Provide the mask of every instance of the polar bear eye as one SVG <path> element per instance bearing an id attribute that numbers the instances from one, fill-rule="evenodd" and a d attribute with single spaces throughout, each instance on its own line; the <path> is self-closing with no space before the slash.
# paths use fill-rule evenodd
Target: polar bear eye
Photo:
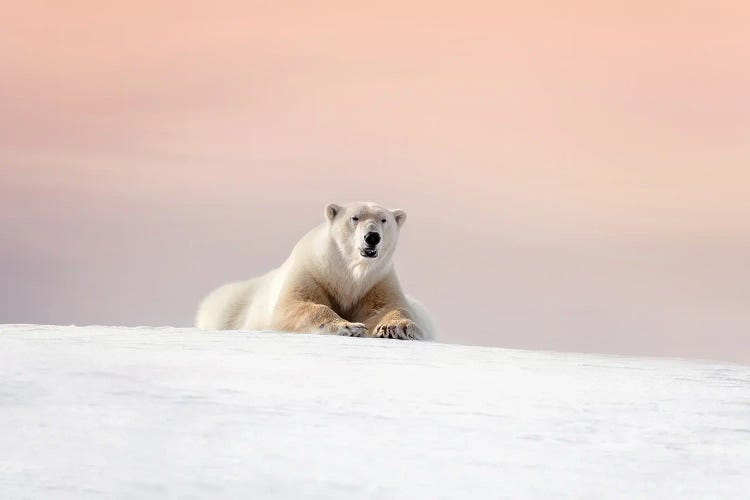
<path id="1" fill-rule="evenodd" d="M 381 222 L 381 223 L 385 224 L 387 221 L 386 219 L 382 219 Z"/>
<path id="2" fill-rule="evenodd" d="M 359 218 L 357 217 L 352 217 L 352 219 L 350 219 L 354 222 L 358 222 L 359 220 Z"/>

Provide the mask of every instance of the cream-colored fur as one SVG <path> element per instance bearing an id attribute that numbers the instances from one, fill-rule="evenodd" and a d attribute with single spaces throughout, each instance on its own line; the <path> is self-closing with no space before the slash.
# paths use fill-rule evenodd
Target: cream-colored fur
<path id="1" fill-rule="evenodd" d="M 248 281 L 228 284 L 216 289 L 204 299 L 199 308 L 196 323 L 199 328 L 215 330 L 268 330 L 409 339 L 434 339 L 435 326 L 424 306 L 402 293 L 392 261 L 400 229 L 407 216 L 402 210 L 388 210 L 373 203 L 357 203 L 344 207 L 333 204 L 327 206 L 325 212 L 326 221 L 306 234 L 297 244 L 288 258 L 280 267 L 262 276 Z M 375 247 L 365 241 L 365 236 L 373 233 L 379 234 L 380 241 Z"/>

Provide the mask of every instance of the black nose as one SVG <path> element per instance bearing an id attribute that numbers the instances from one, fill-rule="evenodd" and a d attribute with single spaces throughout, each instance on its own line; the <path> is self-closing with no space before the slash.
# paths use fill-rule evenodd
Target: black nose
<path id="1" fill-rule="evenodd" d="M 369 232 L 365 235 L 364 239 L 366 243 L 370 246 L 374 247 L 374 246 L 378 245 L 381 240 L 381 237 L 379 233 L 375 232 Z"/>

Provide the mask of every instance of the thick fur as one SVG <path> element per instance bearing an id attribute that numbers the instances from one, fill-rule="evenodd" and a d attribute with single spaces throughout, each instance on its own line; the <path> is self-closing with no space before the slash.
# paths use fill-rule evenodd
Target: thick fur
<path id="1" fill-rule="evenodd" d="M 199 308 L 196 321 L 198 328 L 213 330 L 267 330 L 424 340 L 435 339 L 435 326 L 423 305 L 404 295 L 397 278 L 392 259 L 406 214 L 401 210 L 388 210 L 371 203 L 358 203 L 343 207 L 333 204 L 327 206 L 325 212 L 326 221 L 306 234 L 297 244 L 288 258 L 281 266 L 260 277 L 248 281 L 228 284 L 216 289 L 204 299 Z M 367 258 L 364 253 L 368 247 L 364 239 L 367 234 L 377 232 L 381 239 L 377 247 L 377 258 Z"/>

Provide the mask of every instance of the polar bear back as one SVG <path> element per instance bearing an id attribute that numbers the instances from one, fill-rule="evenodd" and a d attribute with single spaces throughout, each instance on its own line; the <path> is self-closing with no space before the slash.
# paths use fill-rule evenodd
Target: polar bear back
<path id="1" fill-rule="evenodd" d="M 245 322 L 253 295 L 254 290 L 258 287 L 258 278 L 250 280 L 226 284 L 212 291 L 201 303 L 198 310 L 196 321 L 196 327 L 207 330 L 239 330 Z"/>

